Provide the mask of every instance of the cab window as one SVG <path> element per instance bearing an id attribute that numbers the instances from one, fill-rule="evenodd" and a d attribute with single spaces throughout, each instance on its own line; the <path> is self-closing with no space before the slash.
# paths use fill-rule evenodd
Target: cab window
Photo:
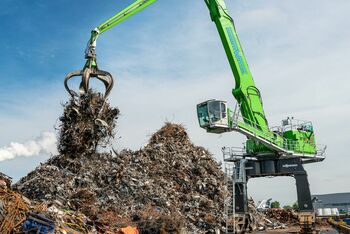
<path id="1" fill-rule="evenodd" d="M 198 106 L 197 110 L 198 120 L 201 127 L 206 126 L 209 124 L 209 120 L 207 104 L 199 106 Z"/>
<path id="2" fill-rule="evenodd" d="M 209 117 L 211 122 L 214 123 L 221 120 L 221 115 L 220 102 L 216 101 L 214 101 L 209 103 Z"/>

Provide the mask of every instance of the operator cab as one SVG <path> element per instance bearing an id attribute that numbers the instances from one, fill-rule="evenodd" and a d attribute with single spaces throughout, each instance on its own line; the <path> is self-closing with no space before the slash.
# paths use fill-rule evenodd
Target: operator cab
<path id="1" fill-rule="evenodd" d="M 225 101 L 213 100 L 208 100 L 208 101 L 201 103 L 197 105 L 197 114 L 200 127 L 205 129 L 208 131 L 206 132 L 216 133 L 221 134 L 219 133 L 227 132 L 229 129 L 229 118 L 227 106 L 227 102 Z"/>

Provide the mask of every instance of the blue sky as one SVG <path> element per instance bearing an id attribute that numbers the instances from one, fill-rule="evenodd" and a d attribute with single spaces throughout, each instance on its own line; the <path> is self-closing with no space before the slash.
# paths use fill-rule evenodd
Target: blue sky
<path id="1" fill-rule="evenodd" d="M 350 162 L 347 152 L 349 126 L 347 122 L 350 115 L 350 101 L 348 71 L 350 63 L 350 31 L 348 30 L 350 2 L 346 0 L 327 1 L 277 0 L 227 0 L 228 6 L 233 17 L 246 55 L 257 85 L 262 93 L 266 114 L 271 125 L 278 125 L 282 119 L 288 116 L 312 120 L 315 126 L 318 142 L 328 144 L 328 158 L 325 162 L 307 166 L 313 194 L 350 191 L 348 166 Z M 99 67 L 111 71 L 116 78 L 116 85 L 110 97 L 111 103 L 121 109 L 122 115 L 118 123 L 118 138 L 114 144 L 119 150 L 125 147 L 137 149 L 147 143 L 148 136 L 168 120 L 184 124 L 187 128 L 193 141 L 208 148 L 219 161 L 221 157 L 221 146 L 240 146 L 245 138 L 237 134 L 210 135 L 198 127 L 195 110 L 195 104 L 211 98 L 227 100 L 234 106 L 234 101 L 231 92 L 234 82 L 219 38 L 203 1 L 175 0 L 159 0 L 155 4 L 105 33 L 99 38 L 97 48 Z M 60 0 L 53 1 L 39 0 L 1 0 L 0 5 L 0 18 L 2 54 L 1 58 L 0 101 L 0 146 L 6 147 L 12 142 L 25 142 L 38 137 L 44 132 L 52 132 L 62 111 L 61 104 L 69 98 L 63 87 L 63 78 L 68 72 L 81 68 L 84 63 L 83 53 L 89 36 L 90 30 L 133 1 L 126 0 L 76 1 Z M 253 179 L 249 184 L 249 190 L 256 200 L 272 197 L 285 203 L 290 203 L 297 200 L 293 178 Z M 0 162 L 0 170 L 18 179 L 50 156 L 46 152 L 33 157 L 19 157 L 13 160 Z"/>

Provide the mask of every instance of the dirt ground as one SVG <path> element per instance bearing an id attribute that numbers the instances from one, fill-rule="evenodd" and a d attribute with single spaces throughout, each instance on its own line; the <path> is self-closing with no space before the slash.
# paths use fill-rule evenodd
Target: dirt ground
<path id="1" fill-rule="evenodd" d="M 290 227 L 286 229 L 280 229 L 264 231 L 257 231 L 252 234 L 269 234 L 286 233 L 295 234 L 299 232 L 300 228 L 297 226 L 293 227 Z M 314 233 L 317 234 L 338 234 L 339 232 L 331 227 L 318 227 L 316 232 Z"/>

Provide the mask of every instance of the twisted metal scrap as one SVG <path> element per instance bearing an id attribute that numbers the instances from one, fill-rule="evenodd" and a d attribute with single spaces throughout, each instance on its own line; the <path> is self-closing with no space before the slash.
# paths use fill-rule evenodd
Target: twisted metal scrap
<path id="1" fill-rule="evenodd" d="M 69 130 L 67 139 L 62 142 L 66 147 L 65 152 L 51 158 L 47 163 L 43 164 L 16 184 L 19 191 L 35 201 L 45 200 L 54 203 L 58 199 L 62 204 L 59 208 L 82 212 L 91 222 L 84 222 L 85 227 L 91 228 L 93 224 L 99 233 L 116 233 L 117 230 L 126 226 L 137 226 L 141 233 L 159 233 L 158 230 L 163 230 L 167 233 L 176 233 L 183 228 L 191 233 L 214 233 L 209 230 L 220 229 L 223 221 L 223 205 L 224 193 L 223 174 L 219 166 L 213 159 L 210 153 L 203 148 L 192 144 L 183 126 L 168 123 L 151 137 L 148 145 L 137 151 L 125 150 L 115 154 L 92 152 L 92 154 L 81 153 L 79 146 L 75 142 L 75 137 L 81 134 L 75 129 L 83 129 L 87 126 L 94 126 L 92 121 L 80 125 L 80 118 L 73 109 L 73 103 L 68 103 L 68 111 L 64 116 L 72 120 L 61 120 L 64 125 L 61 131 Z M 88 105 L 87 110 L 83 105 L 77 109 L 81 115 L 87 116 L 93 112 Z M 81 224 L 73 218 L 73 221 L 64 220 L 68 223 Z M 86 104 L 92 102 L 86 99 Z M 70 228 L 77 229 L 77 225 Z M 70 113 L 76 117 L 71 117 Z"/>
<path id="2" fill-rule="evenodd" d="M 114 137 L 114 131 L 116 124 L 116 120 L 119 114 L 119 110 L 110 106 L 102 96 L 101 94 L 92 92 L 90 89 L 86 94 L 77 99 L 72 98 L 65 106 L 64 113 L 60 118 L 61 124 L 60 128 L 59 145 L 58 149 L 61 154 L 69 155 L 73 158 L 83 154 L 90 154 L 95 152 L 97 145 L 104 145 L 108 144 L 109 140 Z"/>
<path id="3" fill-rule="evenodd" d="M 29 207 L 24 201 L 20 195 L 10 191 L 2 190 L 1 188 L 0 193 L 0 200 L 3 202 L 4 206 L 4 218 L 1 223 L 0 229 L 0 233 L 3 234 L 8 234 L 12 233 L 13 230 L 20 225 L 26 220 L 26 214 L 29 210 Z"/>

